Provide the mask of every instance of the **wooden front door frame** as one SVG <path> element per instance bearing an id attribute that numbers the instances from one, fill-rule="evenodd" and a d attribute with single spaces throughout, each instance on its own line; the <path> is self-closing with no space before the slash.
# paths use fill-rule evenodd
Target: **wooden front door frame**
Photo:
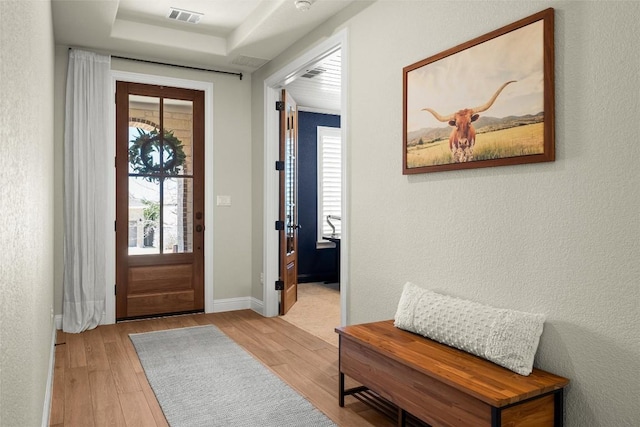
<path id="1" fill-rule="evenodd" d="M 118 80 L 144 84 L 179 87 L 189 89 L 205 91 L 205 213 L 205 224 L 210 224 L 204 231 L 205 248 L 209 248 L 205 255 L 204 268 L 205 287 L 204 291 L 205 303 L 205 313 L 210 313 L 214 311 L 214 284 L 212 252 L 214 243 L 213 236 L 214 213 L 213 176 L 213 83 L 209 82 L 190 80 L 113 70 L 111 76 L 113 97 L 115 101 L 116 83 Z M 106 272 L 107 279 L 105 309 L 105 313 L 101 324 L 113 324 L 116 320 L 116 309 L 114 289 L 116 280 L 115 265 L 115 230 L 112 238 L 106 242 L 107 249 Z M 111 222 L 115 223 L 115 204 L 116 190 L 114 161 L 115 157 L 115 102 L 109 116 L 111 133 L 108 155 L 105 160 L 109 164 L 108 189 L 108 208 L 112 216 Z"/>
<path id="2" fill-rule="evenodd" d="M 299 161 L 298 152 L 298 111 L 296 102 L 286 90 L 282 89 L 281 93 L 280 128 L 280 161 L 284 165 L 279 172 L 280 189 L 279 196 L 279 219 L 283 227 L 279 231 L 280 246 L 279 250 L 280 264 L 280 280 L 282 284 L 279 314 L 285 315 L 298 300 L 298 238 L 299 234 L 298 199 Z M 287 174 L 293 174 L 292 187 L 288 187 Z M 292 199 L 288 204 L 286 194 Z"/>
<path id="3" fill-rule="evenodd" d="M 120 225 L 116 229 L 116 321 L 144 317 L 193 312 L 202 312 L 204 308 L 204 261 L 207 250 L 204 246 L 204 193 L 204 91 L 173 87 L 118 81 L 116 99 L 116 221 Z M 152 125 L 165 138 L 157 139 L 170 147 L 168 138 L 174 134 L 186 137 L 185 154 L 187 161 L 181 171 L 163 169 L 161 158 L 166 158 L 164 153 L 157 161 L 157 170 L 131 170 L 130 159 L 131 120 L 148 121 L 141 117 L 152 118 L 132 112 L 132 107 L 147 114 L 153 114 Z M 158 198 L 157 239 L 156 251 L 149 253 L 131 253 L 131 198 L 134 190 L 131 183 L 137 180 L 146 181 L 153 190 L 149 197 Z M 178 251 L 178 241 L 171 250 L 165 243 L 169 233 L 166 229 L 168 209 L 165 203 L 171 203 L 173 197 L 184 199 L 177 208 L 175 220 L 178 228 L 178 216 L 184 220 L 183 230 L 177 232 L 176 238 L 185 247 Z M 191 115 L 190 127 L 180 126 L 181 120 L 171 122 L 172 111 Z M 139 96 L 147 98 L 148 105 L 131 99 Z M 183 102 L 182 109 L 170 106 L 173 101 Z M 145 245 L 154 245 L 153 238 L 148 243 L 145 233 Z M 175 150 L 173 156 L 177 158 Z"/>
<path id="4" fill-rule="evenodd" d="M 344 227 L 341 237 L 342 250 L 341 255 L 340 287 L 341 325 L 348 324 L 349 250 L 349 216 L 348 203 L 349 197 L 348 184 L 349 180 L 347 159 L 348 133 L 347 99 L 348 87 L 348 53 L 347 30 L 344 29 L 315 46 L 264 80 L 264 141 L 263 218 L 263 301 L 262 314 L 267 317 L 279 316 L 279 295 L 274 286 L 279 274 L 279 240 L 274 225 L 279 213 L 279 179 L 274 166 L 279 157 L 279 116 L 274 103 L 280 99 L 280 91 L 286 78 L 292 75 L 328 52 L 338 47 L 342 50 L 341 90 L 341 128 L 343 145 L 342 156 L 342 198 L 346 202 L 342 204 L 342 215 Z"/>

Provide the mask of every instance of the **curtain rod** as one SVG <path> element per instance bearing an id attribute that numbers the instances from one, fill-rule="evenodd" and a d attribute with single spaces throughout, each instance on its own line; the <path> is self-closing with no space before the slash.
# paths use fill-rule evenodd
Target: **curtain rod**
<path id="1" fill-rule="evenodd" d="M 200 71 L 212 72 L 217 73 L 238 76 L 241 81 L 243 77 L 243 73 L 232 72 L 228 71 L 224 71 L 212 69 L 208 69 L 189 66 L 158 62 L 154 61 L 125 57 L 112 55 L 111 55 L 112 58 L 146 63 L 150 64 L 159 65 L 169 66 Z M 70 47 L 69 50 L 74 49 Z"/>
<path id="2" fill-rule="evenodd" d="M 141 62 L 150 64 L 170 66 L 175 67 L 193 70 L 211 72 L 223 74 L 232 75 L 238 76 L 241 81 L 243 77 L 243 73 L 232 72 L 228 71 L 224 71 L 212 69 L 208 69 L 196 67 L 181 65 L 152 61 L 133 58 L 124 57 L 112 55 L 111 57 L 113 58 L 132 61 Z"/>

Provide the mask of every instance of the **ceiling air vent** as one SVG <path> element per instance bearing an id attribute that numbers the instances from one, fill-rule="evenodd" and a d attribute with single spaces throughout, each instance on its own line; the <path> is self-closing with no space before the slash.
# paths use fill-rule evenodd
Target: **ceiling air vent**
<path id="1" fill-rule="evenodd" d="M 302 74 L 301 77 L 308 78 L 312 78 L 316 76 L 325 72 L 326 72 L 326 70 L 322 68 L 315 68 L 305 72 L 305 74 Z"/>
<path id="2" fill-rule="evenodd" d="M 201 18 L 205 14 L 180 9 L 172 7 L 170 7 L 170 10 L 167 16 L 168 19 L 184 22 L 190 23 L 197 24 Z"/>

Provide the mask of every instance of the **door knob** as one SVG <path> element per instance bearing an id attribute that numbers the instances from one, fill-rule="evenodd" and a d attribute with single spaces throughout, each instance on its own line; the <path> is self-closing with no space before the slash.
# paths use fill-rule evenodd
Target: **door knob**
<path id="1" fill-rule="evenodd" d="M 195 230 L 196 228 L 196 232 L 202 232 L 204 228 L 202 225 L 196 225 Z"/>

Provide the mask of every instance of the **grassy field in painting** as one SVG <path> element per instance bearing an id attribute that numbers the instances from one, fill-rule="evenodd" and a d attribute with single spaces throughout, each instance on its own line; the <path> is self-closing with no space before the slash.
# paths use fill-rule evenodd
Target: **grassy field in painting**
<path id="1" fill-rule="evenodd" d="M 544 150 L 544 123 L 536 123 L 476 135 L 476 142 L 474 150 L 474 161 L 478 161 L 537 154 L 542 154 Z M 447 164 L 452 163 L 452 159 L 448 140 L 433 143 L 413 146 L 407 150 L 407 166 L 411 168 Z"/>

